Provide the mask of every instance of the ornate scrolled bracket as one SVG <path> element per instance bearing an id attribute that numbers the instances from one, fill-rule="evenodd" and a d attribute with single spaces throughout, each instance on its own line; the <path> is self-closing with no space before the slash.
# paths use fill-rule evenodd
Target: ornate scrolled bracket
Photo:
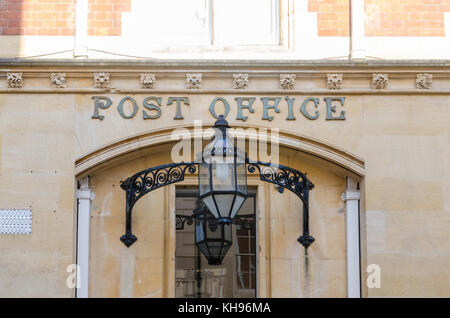
<path id="1" fill-rule="evenodd" d="M 188 225 L 192 225 L 193 223 L 193 216 L 183 215 L 176 214 L 176 230 L 183 230 L 186 222 Z"/>
<path id="2" fill-rule="evenodd" d="M 131 226 L 132 210 L 136 202 L 144 195 L 152 191 L 170 184 L 183 181 L 186 173 L 192 174 L 197 171 L 196 163 L 191 162 L 189 163 L 176 163 L 154 167 L 141 171 L 121 182 L 121 188 L 126 191 L 126 229 L 125 233 L 120 239 L 128 248 L 137 240 L 136 236 L 132 234 Z M 260 180 L 274 184 L 282 189 L 287 189 L 294 193 L 302 200 L 303 206 L 303 235 L 299 237 L 298 241 L 307 249 L 314 241 L 313 237 L 309 235 L 309 191 L 314 188 L 314 184 L 307 178 L 307 176 L 299 171 L 289 167 L 269 163 L 257 162 L 249 162 L 247 158 L 247 170 L 251 173 L 259 172 Z M 184 228 L 184 223 L 192 224 L 192 217 L 178 218 L 177 215 L 176 228 L 180 229 Z M 245 225 L 245 220 L 236 220 L 235 223 L 240 222 Z"/>
<path id="3" fill-rule="evenodd" d="M 274 164 L 270 163 L 258 162 L 249 162 L 247 168 L 250 173 L 254 173 L 258 170 L 260 176 L 260 180 L 263 181 L 275 184 L 276 186 L 287 189 L 294 193 L 305 203 L 305 192 L 307 192 L 315 186 L 308 180 L 307 176 L 299 171 L 289 167 Z"/>
<path id="4" fill-rule="evenodd" d="M 255 216 L 254 214 L 250 214 L 248 215 L 236 215 L 235 219 L 233 220 L 233 224 L 240 225 L 243 230 L 254 230 L 255 228 Z"/>
<path id="5" fill-rule="evenodd" d="M 135 204 L 141 197 L 150 192 L 165 186 L 182 181 L 183 181 L 186 173 L 192 174 L 197 171 L 196 163 L 191 162 L 187 163 L 182 162 L 158 166 L 141 171 L 121 182 L 121 188 L 126 191 L 126 230 L 124 235 L 120 239 L 128 248 L 137 240 L 136 236 L 132 234 L 132 210 Z"/>
<path id="6" fill-rule="evenodd" d="M 247 215 L 236 215 L 231 224 L 239 225 L 245 230 L 255 230 L 255 214 L 249 214 Z M 198 214 L 194 213 L 193 215 L 186 215 L 176 214 L 176 230 L 184 230 L 185 224 L 192 225 L 195 219 L 205 216 L 202 214 Z M 208 220 L 210 227 L 217 226 L 216 219 L 212 218 Z M 214 230 L 211 228 L 212 231 L 216 231 Z"/>
<path id="7" fill-rule="evenodd" d="M 144 170 L 134 175 L 121 183 L 121 188 L 127 191 L 127 204 L 130 209 L 132 209 L 134 205 L 141 197 L 150 192 L 159 188 L 178 182 L 183 181 L 186 173 L 192 174 L 196 172 L 196 163 L 177 163 L 158 166 Z"/>
<path id="8" fill-rule="evenodd" d="M 278 188 L 278 192 L 283 192 L 279 189 L 288 189 L 299 197 L 303 204 L 303 234 L 298 238 L 298 242 L 303 245 L 306 250 L 315 240 L 309 233 L 309 191 L 313 189 L 314 185 L 307 177 L 307 176 L 299 171 L 289 167 L 270 163 L 256 162 L 248 162 L 247 170 L 251 173 L 255 173 L 257 169 L 260 176 L 260 180 L 275 184 Z"/>

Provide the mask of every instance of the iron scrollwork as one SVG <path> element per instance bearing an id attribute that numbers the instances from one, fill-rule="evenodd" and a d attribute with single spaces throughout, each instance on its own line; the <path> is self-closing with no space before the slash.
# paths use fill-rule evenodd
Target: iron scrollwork
<path id="1" fill-rule="evenodd" d="M 197 171 L 196 163 L 191 162 L 189 163 L 177 163 L 159 166 L 147 169 L 137 173 L 121 183 L 121 188 L 126 191 L 126 232 L 120 239 L 128 248 L 137 240 L 136 236 L 132 234 L 131 225 L 131 220 L 132 210 L 136 202 L 144 195 L 152 191 L 170 184 L 183 181 L 186 173 L 192 174 Z M 287 189 L 295 194 L 301 199 L 303 207 L 303 234 L 296 240 L 307 249 L 315 240 L 309 233 L 309 191 L 314 188 L 314 184 L 307 178 L 306 174 L 292 168 L 276 164 L 260 162 L 251 162 L 247 161 L 247 170 L 251 173 L 259 173 L 260 180 L 274 184 L 281 189 Z M 176 225 L 176 229 L 183 229 L 186 221 L 191 225 L 193 221 L 191 216 L 183 216 L 179 219 L 177 214 Z M 247 226 L 246 221 L 241 218 L 237 218 L 233 223 Z"/>
<path id="2" fill-rule="evenodd" d="M 255 216 L 254 214 L 251 214 L 247 215 L 236 215 L 236 216 L 233 220 L 233 224 L 238 225 L 239 225 L 245 230 L 254 230 L 255 228 Z M 189 225 L 193 225 L 194 219 L 198 217 L 197 216 L 196 214 L 190 215 L 186 215 L 176 214 L 176 230 L 184 230 L 185 224 Z M 211 219 L 209 222 L 213 227 L 215 219 Z"/>
<path id="3" fill-rule="evenodd" d="M 196 163 L 187 163 L 181 162 L 153 167 L 139 172 L 122 182 L 120 186 L 126 191 L 126 232 L 120 239 L 128 248 L 137 240 L 136 236 L 132 234 L 131 223 L 132 210 L 136 202 L 144 195 L 152 191 L 177 182 L 183 181 L 186 173 L 192 174 L 197 171 Z"/>
<path id="4" fill-rule="evenodd" d="M 249 214 L 247 215 L 236 215 L 235 219 L 233 220 L 233 224 L 240 225 L 242 230 L 254 230 L 255 228 L 255 215 L 253 214 Z"/>
<path id="5" fill-rule="evenodd" d="M 176 230 L 184 230 L 184 228 L 185 224 L 192 225 L 194 220 L 193 217 L 194 216 L 182 215 L 176 214 Z"/>
<path id="6" fill-rule="evenodd" d="M 303 234 L 296 240 L 301 244 L 302 244 L 306 250 L 315 240 L 309 233 L 309 191 L 313 189 L 314 185 L 307 177 L 307 176 L 299 171 L 289 167 L 268 163 L 260 162 L 249 162 L 247 168 L 250 173 L 255 173 L 257 169 L 260 176 L 260 180 L 274 184 L 280 188 L 284 188 L 289 190 L 298 196 L 301 200 L 303 204 Z"/>

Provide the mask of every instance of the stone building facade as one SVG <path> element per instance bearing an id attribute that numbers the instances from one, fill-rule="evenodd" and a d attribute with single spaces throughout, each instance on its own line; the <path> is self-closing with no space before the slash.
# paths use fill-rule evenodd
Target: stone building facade
<path id="1" fill-rule="evenodd" d="M 222 294 L 210 291 L 208 295 L 241 297 L 448 297 L 450 273 L 450 121 L 449 0 L 386 1 L 305 0 L 223 1 L 219 0 L 179 1 L 177 13 L 164 1 L 114 0 L 0 0 L 0 230 L 0 297 L 187 297 L 188 277 L 182 275 L 190 261 L 180 261 L 183 249 L 193 248 L 193 233 L 178 234 L 176 216 L 193 208 L 185 193 L 197 188 L 199 179 L 195 173 L 176 183 L 147 194 L 134 206 L 133 231 L 139 240 L 127 249 L 119 239 L 124 232 L 126 197 L 120 183 L 143 169 L 172 162 L 174 148 L 182 139 L 196 141 L 201 130 L 212 126 L 220 113 L 225 115 L 231 126 L 247 132 L 247 152 L 251 139 L 278 146 L 279 163 L 305 173 L 315 186 L 310 193 L 309 229 L 316 241 L 306 250 L 296 241 L 302 230 L 302 202 L 291 192 L 283 191 L 249 173 L 247 182 L 253 196 L 245 210 L 254 213 L 255 233 L 247 238 L 254 247 L 243 253 L 240 234 L 236 231 L 228 270 L 234 284 L 226 287 L 218 271 L 208 267 L 211 282 L 222 287 Z M 243 271 L 245 254 L 253 268 Z M 78 286 L 71 283 L 78 264 Z M 226 19 L 234 11 L 237 20 Z"/>

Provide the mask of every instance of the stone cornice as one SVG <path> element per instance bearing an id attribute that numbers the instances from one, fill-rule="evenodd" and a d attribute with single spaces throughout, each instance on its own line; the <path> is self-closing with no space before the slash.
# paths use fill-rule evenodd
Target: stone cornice
<path id="1" fill-rule="evenodd" d="M 138 94 L 142 93 L 183 94 L 283 94 L 372 95 L 432 94 L 443 95 L 450 95 L 450 60 L 254 60 L 93 60 L 29 59 L 0 59 L 0 94 L 11 93 L 61 93 L 65 94 L 76 93 L 84 94 L 113 93 L 123 93 Z M 242 82 L 238 86 L 235 79 L 239 77 Z M 283 84 L 289 77 L 290 85 Z M 192 84 L 194 75 L 196 83 Z"/>
<path id="2" fill-rule="evenodd" d="M 211 68 L 226 69 L 230 69 L 237 68 L 242 70 L 249 69 L 286 69 L 290 70 L 295 69 L 335 69 L 350 70 L 357 68 L 362 70 L 381 69 L 399 69 L 408 70 L 412 68 L 417 69 L 433 69 L 450 71 L 450 60 L 343 60 L 236 60 L 232 59 L 204 60 L 198 59 L 192 60 L 182 59 L 184 60 L 136 59 L 41 59 L 0 58 L 0 69 L 15 68 L 51 67 L 56 68 L 70 68 L 75 67 L 84 69 L 95 68 L 126 68 L 130 70 L 137 68 L 145 68 L 176 69 L 180 68 L 197 69 L 207 69 Z"/>
<path id="3" fill-rule="evenodd" d="M 244 96 L 251 95 L 277 95 L 281 96 L 288 95 L 323 95 L 332 96 L 355 95 L 450 95 L 450 90 L 425 90 L 403 89 L 386 90 L 366 89 L 343 89 L 339 90 L 319 89 L 277 90 L 269 89 L 247 90 L 225 89 L 199 89 L 195 90 L 185 89 L 130 89 L 126 88 L 122 89 L 118 88 L 103 89 L 75 88 L 62 89 L 44 88 L 40 89 L 26 88 L 12 88 L 8 89 L 0 89 L 0 94 L 18 94 L 22 93 L 33 94 L 146 94 L 150 95 L 161 94 L 177 94 L 202 95 L 227 94 Z"/>

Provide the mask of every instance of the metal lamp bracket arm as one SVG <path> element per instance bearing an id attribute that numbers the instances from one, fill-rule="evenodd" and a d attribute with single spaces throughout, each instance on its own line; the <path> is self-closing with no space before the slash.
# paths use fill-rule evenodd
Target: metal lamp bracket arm
<path id="1" fill-rule="evenodd" d="M 158 166 L 141 171 L 121 182 L 121 188 L 126 191 L 126 226 L 125 233 L 120 239 L 128 248 L 137 240 L 136 236 L 132 234 L 132 210 L 135 204 L 141 197 L 150 192 L 170 184 L 176 183 L 184 180 L 186 172 L 193 175 L 197 170 L 197 163 L 191 162 L 186 163 L 182 162 Z M 309 181 L 306 175 L 297 170 L 284 166 L 261 162 L 249 162 L 247 159 L 247 168 L 250 173 L 255 173 L 257 168 L 260 176 L 260 180 L 272 183 L 278 186 L 289 190 L 297 195 L 303 201 L 303 235 L 297 239 L 307 249 L 314 240 L 309 234 L 309 191 L 314 187 L 313 183 Z"/>
<path id="2" fill-rule="evenodd" d="M 251 173 L 255 173 L 257 168 L 260 176 L 260 180 L 274 184 L 282 188 L 288 189 L 299 197 L 303 204 L 303 234 L 298 238 L 298 242 L 302 244 L 307 249 L 315 240 L 309 233 L 309 191 L 313 189 L 314 185 L 307 177 L 307 176 L 299 171 L 289 167 L 270 163 L 258 162 L 251 162 L 247 160 L 247 170 Z"/>
<path id="3" fill-rule="evenodd" d="M 125 234 L 120 239 L 128 248 L 137 240 L 136 236 L 132 234 L 132 209 L 137 201 L 146 194 L 152 191 L 171 184 L 183 181 L 186 173 L 192 174 L 197 171 L 196 163 L 191 162 L 183 163 L 176 163 L 163 165 L 154 167 L 141 171 L 121 182 L 121 188 L 126 191 L 126 225 Z"/>

